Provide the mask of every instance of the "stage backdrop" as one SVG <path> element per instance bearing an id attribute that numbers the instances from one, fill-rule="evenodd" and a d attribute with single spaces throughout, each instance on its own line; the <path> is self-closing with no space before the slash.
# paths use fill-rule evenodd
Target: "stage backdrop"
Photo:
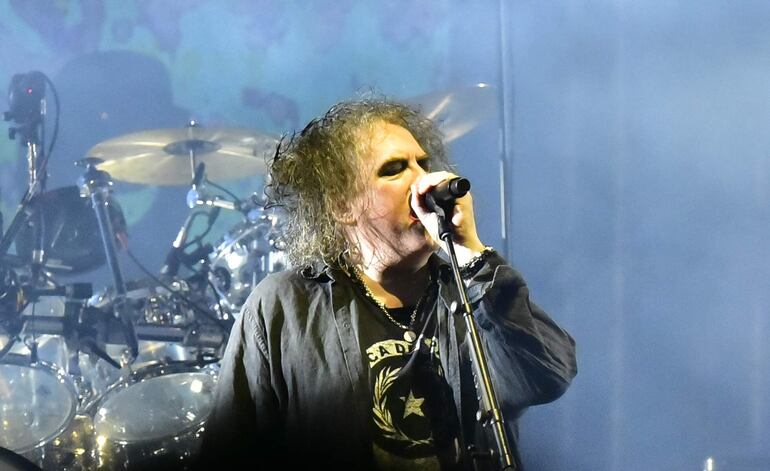
<path id="1" fill-rule="evenodd" d="M 0 85 L 16 73 L 40 69 L 52 79 L 61 97 L 59 138 L 51 158 L 49 189 L 75 184 L 80 171 L 72 165 L 97 143 L 137 130 L 182 127 L 192 118 L 208 127 L 240 127 L 275 136 L 296 129 L 335 102 L 371 90 L 399 99 L 471 94 L 455 109 L 474 116 L 475 128 L 450 144 L 459 171 L 472 180 L 483 239 L 505 251 L 529 282 L 533 298 L 577 338 L 580 372 L 573 386 L 558 403 L 530 410 L 521 423 L 522 452 L 530 470 L 700 470 L 707 456 L 716 456 L 718 469 L 734 469 L 741 461 L 770 470 L 770 247 L 770 3 L 759 0 L 644 1 L 430 0 L 354 1 L 182 0 L 0 0 Z M 126 215 L 131 248 L 151 271 L 157 272 L 186 213 L 185 188 L 116 183 L 115 194 Z M 19 143 L 0 137 L 0 208 L 7 224 L 24 189 L 26 163 Z M 220 183 L 242 198 L 263 188 L 260 175 Z M 208 238 L 214 244 L 239 222 L 235 215 L 224 215 Z M 109 287 L 109 274 L 104 268 L 77 278 Z M 141 273 L 127 257 L 120 256 L 127 279 L 140 279 Z"/>

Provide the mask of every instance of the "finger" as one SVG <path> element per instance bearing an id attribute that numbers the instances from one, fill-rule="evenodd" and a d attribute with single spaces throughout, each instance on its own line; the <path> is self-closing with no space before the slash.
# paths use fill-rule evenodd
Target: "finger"
<path id="1" fill-rule="evenodd" d="M 456 176 L 455 174 L 444 171 L 439 172 L 435 172 L 424 175 L 417 180 L 417 192 L 419 195 L 423 195 L 439 184 Z"/>
<path id="2" fill-rule="evenodd" d="M 457 227 L 461 226 L 464 220 L 464 216 L 462 212 L 456 210 L 452 217 L 451 223 L 452 221 L 453 226 Z"/>
<path id="3" fill-rule="evenodd" d="M 417 183 L 411 185 L 410 205 L 420 219 L 429 211 L 424 201 L 424 198 L 421 198 L 418 192 L 417 187 Z"/>

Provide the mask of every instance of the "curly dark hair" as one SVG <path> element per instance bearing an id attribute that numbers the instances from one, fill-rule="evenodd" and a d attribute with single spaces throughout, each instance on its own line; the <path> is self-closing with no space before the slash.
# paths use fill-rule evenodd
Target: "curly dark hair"
<path id="1" fill-rule="evenodd" d="M 269 207 L 279 207 L 285 211 L 286 220 L 283 229 L 283 239 L 290 262 L 300 266 L 321 262 L 331 265 L 340 265 L 358 250 L 345 237 L 343 226 L 334 215 L 344 211 L 348 202 L 365 191 L 365 182 L 361 158 L 370 152 L 370 137 L 377 126 L 383 122 L 398 125 L 408 130 L 427 153 L 432 170 L 450 169 L 441 133 L 433 122 L 420 114 L 418 110 L 407 105 L 383 99 L 367 99 L 339 102 L 322 116 L 311 121 L 303 130 L 282 138 L 268 167 L 268 183 L 265 190 Z"/>

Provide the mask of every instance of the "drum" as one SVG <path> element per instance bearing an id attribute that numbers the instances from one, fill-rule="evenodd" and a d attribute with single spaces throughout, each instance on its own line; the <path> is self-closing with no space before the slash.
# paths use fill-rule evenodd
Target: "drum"
<path id="1" fill-rule="evenodd" d="M 28 357 L 10 353 L 0 363 L 0 446 L 21 454 L 30 452 L 43 446 L 62 433 L 70 423 L 75 415 L 78 404 L 78 396 L 71 378 L 61 369 L 42 360 L 31 364 Z"/>
<path id="2" fill-rule="evenodd" d="M 217 371 L 213 366 L 204 366 L 190 362 L 176 362 L 167 364 L 157 364 L 142 368 L 112 386 L 92 408 L 94 432 L 96 436 L 96 466 L 101 469 L 183 469 L 190 464 L 199 446 L 199 440 L 203 425 L 213 407 L 214 393 Z"/>
<path id="3" fill-rule="evenodd" d="M 63 329 L 59 334 L 40 334 L 33 336 L 27 332 L 25 336 L 25 342 L 19 341 L 11 348 L 11 353 L 30 358 L 32 354 L 27 344 L 34 340 L 38 359 L 64 373 L 76 390 L 79 403 L 87 402 L 105 390 L 117 377 L 115 373 L 117 370 L 97 357 L 79 349 L 79 342 L 73 342 L 73 337 L 65 338 Z M 25 322 L 37 317 L 51 319 L 51 325 L 60 325 L 64 329 L 65 319 L 65 310 L 70 309 L 79 309 L 68 314 L 72 317 L 83 315 L 82 305 L 73 308 L 73 303 L 64 297 L 56 296 L 42 296 L 33 304 L 28 305 L 21 314 Z"/>
<path id="4" fill-rule="evenodd" d="M 269 274 L 284 270 L 287 266 L 287 260 L 281 240 L 281 220 L 276 212 L 254 209 L 249 214 L 247 221 L 238 225 L 228 232 L 210 256 L 210 280 L 220 299 L 220 303 L 230 315 L 238 313 L 254 286 Z"/>
<path id="5" fill-rule="evenodd" d="M 99 393 L 92 386 L 97 384 L 95 358 L 81 352 L 71 350 L 66 338 L 61 335 L 41 334 L 33 336 L 27 332 L 23 341 L 18 341 L 9 347 L 11 353 L 0 362 L 0 445 L 11 448 L 44 470 L 75 471 L 90 469 L 93 435 L 89 429 L 90 417 L 78 415 L 80 403 Z M 21 315 L 28 319 L 38 316 L 45 318 L 62 318 L 72 306 L 65 297 L 43 296 L 33 304 L 27 305 Z M 32 353 L 31 346 L 34 341 L 37 361 L 31 361 Z M 104 389 L 111 383 L 105 382 Z"/>
<path id="6" fill-rule="evenodd" d="M 44 247 L 46 254 L 46 269 L 54 273 L 69 274 L 85 273 L 99 267 L 105 263 L 106 259 L 95 214 L 87 199 L 81 197 L 79 189 L 75 186 L 68 186 L 41 193 L 30 209 L 36 214 L 42 215 Z M 34 232 L 30 225 L 23 225 L 16 239 L 16 249 L 19 256 L 28 264 L 31 259 L 35 245 Z M 112 225 L 116 233 L 126 233 L 126 222 L 118 202 L 111 198 L 108 211 Z"/>
<path id="7" fill-rule="evenodd" d="M 22 456 L 15 453 L 7 449 L 0 447 L 0 470 L 7 471 L 38 471 L 41 469 L 33 463 Z"/>
<path id="8" fill-rule="evenodd" d="M 77 413 L 65 431 L 50 442 L 40 451 L 28 457 L 43 468 L 43 470 L 70 471 L 81 471 L 95 469 L 95 460 L 93 454 L 95 440 L 91 416 Z"/>

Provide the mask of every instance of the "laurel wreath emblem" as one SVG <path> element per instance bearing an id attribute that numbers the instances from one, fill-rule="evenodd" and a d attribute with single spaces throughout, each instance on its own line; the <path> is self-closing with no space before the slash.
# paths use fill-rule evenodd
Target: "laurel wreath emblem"
<path id="1" fill-rule="evenodd" d="M 390 413 L 386 407 L 386 395 L 388 391 L 392 386 L 401 368 L 387 368 L 378 373 L 374 387 L 374 401 L 373 410 L 375 423 L 384 433 L 385 438 L 400 441 L 409 442 L 409 446 L 427 445 L 432 443 L 432 435 L 426 439 L 416 440 L 408 436 L 399 428 L 395 424 Z"/>

